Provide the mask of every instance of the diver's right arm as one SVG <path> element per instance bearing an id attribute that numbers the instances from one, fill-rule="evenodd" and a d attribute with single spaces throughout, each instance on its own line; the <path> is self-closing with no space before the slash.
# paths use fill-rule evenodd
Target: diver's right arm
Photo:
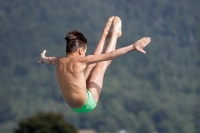
<path id="1" fill-rule="evenodd" d="M 41 56 L 39 57 L 41 57 L 39 61 L 37 62 L 41 64 L 45 62 L 46 63 L 50 65 L 56 65 L 58 61 L 58 57 L 47 57 L 45 56 L 46 52 L 46 50 L 44 50 L 42 54 L 41 52 Z"/>

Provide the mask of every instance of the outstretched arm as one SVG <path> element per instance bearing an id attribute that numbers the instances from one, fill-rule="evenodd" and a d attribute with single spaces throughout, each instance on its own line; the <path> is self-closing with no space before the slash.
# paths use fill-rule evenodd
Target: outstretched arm
<path id="1" fill-rule="evenodd" d="M 45 62 L 46 63 L 50 65 L 56 65 L 58 60 L 58 58 L 56 57 L 47 57 L 45 56 L 46 52 L 46 51 L 45 49 L 42 54 L 41 52 L 41 59 L 37 62 L 41 64 Z"/>
<path id="2" fill-rule="evenodd" d="M 142 49 L 145 47 L 150 43 L 151 39 L 152 38 L 146 37 L 144 37 L 133 44 L 119 49 L 113 51 L 108 53 L 96 55 L 91 55 L 87 56 L 84 58 L 82 58 L 80 62 L 84 63 L 89 64 L 95 63 L 108 60 L 112 60 L 129 52 L 134 51 L 138 51 L 144 53 L 142 54 L 146 54 L 146 52 Z"/>

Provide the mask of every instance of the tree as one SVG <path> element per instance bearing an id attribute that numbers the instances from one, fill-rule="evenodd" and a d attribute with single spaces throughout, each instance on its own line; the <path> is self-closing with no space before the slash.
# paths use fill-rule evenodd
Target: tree
<path id="1" fill-rule="evenodd" d="M 199 127 L 200 123 L 200 103 L 197 103 L 196 109 L 194 115 L 194 121 L 195 125 L 196 133 L 199 133 L 200 131 L 200 125 Z"/>
<path id="2" fill-rule="evenodd" d="M 155 129 L 154 124 L 151 120 L 148 114 L 144 111 L 140 111 L 139 116 L 139 124 L 138 133 L 150 133 L 155 132 Z"/>
<path id="3" fill-rule="evenodd" d="M 51 113 L 40 113 L 36 115 L 26 119 L 20 121 L 18 129 L 15 130 L 15 133 L 77 133 L 77 129 L 71 124 L 66 122 L 62 114 L 58 114 L 50 112 Z"/>

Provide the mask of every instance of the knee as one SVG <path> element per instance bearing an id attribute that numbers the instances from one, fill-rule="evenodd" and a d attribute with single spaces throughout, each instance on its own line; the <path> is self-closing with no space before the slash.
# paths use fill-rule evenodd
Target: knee
<path id="1" fill-rule="evenodd" d="M 105 67 L 104 63 L 100 62 L 102 63 L 98 62 L 100 63 L 97 63 L 95 67 L 92 69 L 92 73 L 96 75 L 104 72 L 105 71 Z"/>
<path id="2" fill-rule="evenodd" d="M 95 67 L 93 68 L 92 73 L 96 74 L 94 75 L 99 74 L 104 74 L 110 63 L 106 61 L 101 62 L 97 63 Z"/>
<path id="3" fill-rule="evenodd" d="M 96 64 L 95 62 L 95 64 L 91 64 L 87 66 L 88 69 L 92 69 Z"/>

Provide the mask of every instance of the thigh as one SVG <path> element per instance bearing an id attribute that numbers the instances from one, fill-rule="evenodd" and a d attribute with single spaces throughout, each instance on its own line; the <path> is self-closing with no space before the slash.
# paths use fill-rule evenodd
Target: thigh
<path id="1" fill-rule="evenodd" d="M 87 82 L 89 80 L 91 73 L 94 68 L 96 64 L 91 64 L 90 66 L 89 64 L 85 70 L 85 73 L 84 73 L 86 81 Z"/>
<path id="2" fill-rule="evenodd" d="M 104 65 L 101 61 L 99 64 L 98 62 L 91 72 L 87 82 L 87 85 L 88 91 L 89 89 L 92 94 L 96 102 L 98 102 L 98 98 L 99 99 L 103 84 L 103 82 L 105 71 L 105 67 L 102 65 Z"/>

